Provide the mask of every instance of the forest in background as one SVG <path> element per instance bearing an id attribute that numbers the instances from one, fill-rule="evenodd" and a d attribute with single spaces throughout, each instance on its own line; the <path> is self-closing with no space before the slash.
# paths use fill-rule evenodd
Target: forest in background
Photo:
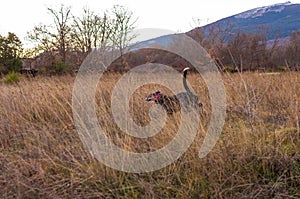
<path id="1" fill-rule="evenodd" d="M 57 74 L 72 73 L 76 72 L 87 55 L 94 48 L 105 50 L 115 50 L 119 52 L 122 58 L 114 62 L 109 68 L 110 71 L 124 71 L 144 63 L 160 63 L 169 65 L 179 70 L 188 65 L 185 60 L 173 54 L 156 50 L 142 50 L 125 54 L 125 49 L 130 45 L 132 40 L 135 36 L 129 36 L 134 29 L 137 19 L 132 12 L 123 6 L 116 5 L 111 9 L 100 14 L 96 13 L 89 8 L 83 8 L 81 16 L 73 16 L 71 8 L 62 4 L 58 9 L 47 8 L 48 13 L 53 17 L 53 24 L 40 24 L 34 27 L 27 35 L 26 39 L 32 43 L 33 47 L 29 49 L 24 49 L 21 41 L 15 33 L 10 33 L 6 36 L 0 36 L 0 74 L 6 74 L 11 71 L 19 71 L 23 68 L 36 70 L 43 74 Z M 233 34 L 232 30 L 236 28 L 234 23 L 228 21 L 225 24 L 212 26 L 206 29 L 203 27 L 196 28 L 186 33 L 202 46 L 206 49 L 221 71 L 234 72 L 241 71 L 262 71 L 266 72 L 279 71 L 298 71 L 300 68 L 300 31 L 295 31 L 287 38 L 281 38 L 279 33 L 274 32 L 269 26 L 260 25 L 255 33 L 248 33 L 241 30 Z M 275 39 L 271 41 L 267 39 L 269 34 L 278 35 Z"/>

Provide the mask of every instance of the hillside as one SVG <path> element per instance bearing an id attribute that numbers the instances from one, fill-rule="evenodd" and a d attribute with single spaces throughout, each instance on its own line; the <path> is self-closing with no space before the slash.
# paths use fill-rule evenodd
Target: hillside
<path id="1" fill-rule="evenodd" d="M 300 31 L 296 32 L 300 27 L 300 4 L 294 4 L 288 2 L 256 8 L 230 16 L 207 25 L 193 29 L 186 33 L 200 44 L 208 52 L 218 66 L 224 70 L 236 71 L 237 67 L 244 70 L 253 71 L 260 69 L 267 71 L 271 71 L 300 70 L 300 60 L 299 56 L 300 42 Z M 171 53 L 154 50 L 146 51 L 140 50 L 138 48 L 149 47 L 174 45 L 174 34 L 168 34 L 147 40 L 142 39 L 128 48 L 132 51 L 126 57 L 126 66 L 124 66 L 124 60 L 117 60 L 110 66 L 109 70 L 114 71 L 123 71 L 145 63 L 162 63 L 172 66 L 180 71 L 187 65 L 186 61 L 177 57 Z M 87 54 L 75 51 L 66 53 L 65 68 L 60 62 L 61 55 L 57 54 L 53 55 L 47 51 L 39 55 L 27 66 L 23 64 L 23 68 L 34 68 L 45 74 L 70 72 L 78 69 Z"/>
<path id="2" fill-rule="evenodd" d="M 292 32 L 300 29 L 300 4 L 293 4 L 289 2 L 284 3 L 261 7 L 253 9 L 222 19 L 210 24 L 201 27 L 207 30 L 214 26 L 220 26 L 225 29 L 228 23 L 232 24 L 233 28 L 231 29 L 231 33 L 235 33 L 240 30 L 250 33 L 258 32 L 258 26 L 265 26 L 270 30 L 268 35 L 268 39 L 271 40 L 278 36 L 280 38 L 284 38 L 290 36 Z"/>
<path id="3" fill-rule="evenodd" d="M 195 28 L 185 33 L 203 46 L 214 60 L 217 65 L 225 70 L 234 71 L 238 68 L 241 70 L 253 71 L 257 70 L 272 71 L 299 70 L 299 65 L 300 61 L 298 57 L 300 44 L 300 4 L 294 4 L 288 2 L 284 3 L 261 7 L 253 9 L 225 18 L 204 26 Z M 140 47 L 151 46 L 163 46 L 172 45 L 174 34 L 169 34 L 138 43 Z M 175 60 L 173 57 L 163 56 L 164 61 L 168 60 L 169 64 L 176 68 L 184 64 L 180 61 L 171 61 Z M 159 59 L 156 58 L 152 60 L 158 61 Z M 151 56 L 156 57 L 156 55 Z"/>
<path id="4" fill-rule="evenodd" d="M 221 19 L 217 21 L 204 26 L 198 27 L 187 32 L 187 33 L 191 33 L 199 29 L 203 29 L 208 36 L 209 30 L 213 27 L 220 27 L 222 31 L 228 34 L 234 35 L 239 31 L 243 31 L 249 33 L 254 33 L 258 31 L 259 26 L 265 26 L 268 30 L 268 40 L 272 40 L 278 37 L 282 40 L 290 36 L 292 32 L 300 30 L 300 4 L 293 4 L 289 2 L 277 4 L 261 7 L 256 8 Z M 140 46 L 163 45 L 167 45 L 172 39 L 172 35 L 165 35 L 165 36 L 154 38 L 140 43 Z M 228 26 L 231 26 L 230 32 L 228 32 Z"/>

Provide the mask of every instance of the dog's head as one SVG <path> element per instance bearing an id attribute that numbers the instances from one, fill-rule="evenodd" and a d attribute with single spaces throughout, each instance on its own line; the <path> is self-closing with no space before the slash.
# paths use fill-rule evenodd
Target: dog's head
<path id="1" fill-rule="evenodd" d="M 157 91 L 148 95 L 145 100 L 148 102 L 150 101 L 154 101 L 154 102 L 158 103 L 158 100 L 162 97 L 162 93 L 158 90 Z"/>

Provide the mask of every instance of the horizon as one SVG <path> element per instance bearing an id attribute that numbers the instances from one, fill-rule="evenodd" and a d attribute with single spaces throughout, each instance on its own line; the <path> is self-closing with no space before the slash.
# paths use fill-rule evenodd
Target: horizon
<path id="1" fill-rule="evenodd" d="M 101 2 L 94 0 L 90 1 L 76 2 L 69 0 L 64 1 L 60 0 L 48 0 L 44 1 L 34 0 L 29 0 L 25 2 L 18 2 L 18 8 L 13 7 L 16 3 L 15 0 L 12 0 L 3 4 L 0 9 L 0 18 L 2 19 L 0 27 L 0 35 L 6 36 L 8 32 L 15 33 L 20 39 L 25 47 L 31 43 L 25 39 L 27 32 L 31 31 L 37 24 L 51 24 L 53 19 L 49 14 L 47 10 L 48 7 L 57 8 L 62 4 L 71 7 L 71 12 L 76 16 L 81 16 L 83 7 L 87 7 L 99 14 L 106 10 L 110 10 L 115 5 L 121 5 L 126 7 L 133 12 L 133 15 L 137 20 L 135 25 L 136 29 L 149 28 L 159 28 L 173 31 L 179 33 L 188 31 L 196 27 L 203 26 L 214 22 L 255 8 L 288 2 L 288 1 L 277 0 L 257 1 L 259 0 L 242 2 L 240 1 L 234 0 L 229 3 L 223 3 L 223 6 L 219 1 L 213 0 L 202 4 L 194 0 L 189 0 L 184 3 L 175 3 L 168 0 L 164 1 L 153 0 L 151 3 L 146 2 L 136 2 L 133 0 L 117 0 Z M 10 18 L 12 7 L 17 15 Z M 296 4 L 300 3 L 300 0 L 295 0 L 290 2 Z M 173 9 L 169 9 L 171 5 Z M 17 17 L 22 15 L 22 18 Z"/>

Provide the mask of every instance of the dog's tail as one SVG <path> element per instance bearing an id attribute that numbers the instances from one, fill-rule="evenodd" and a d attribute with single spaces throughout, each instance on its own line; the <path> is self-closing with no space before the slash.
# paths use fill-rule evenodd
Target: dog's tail
<path id="1" fill-rule="evenodd" d="M 183 85 L 185 89 L 188 93 L 192 93 L 187 84 L 187 80 L 186 79 L 187 75 L 187 71 L 191 68 L 187 67 L 185 69 L 184 67 L 183 74 Z"/>

